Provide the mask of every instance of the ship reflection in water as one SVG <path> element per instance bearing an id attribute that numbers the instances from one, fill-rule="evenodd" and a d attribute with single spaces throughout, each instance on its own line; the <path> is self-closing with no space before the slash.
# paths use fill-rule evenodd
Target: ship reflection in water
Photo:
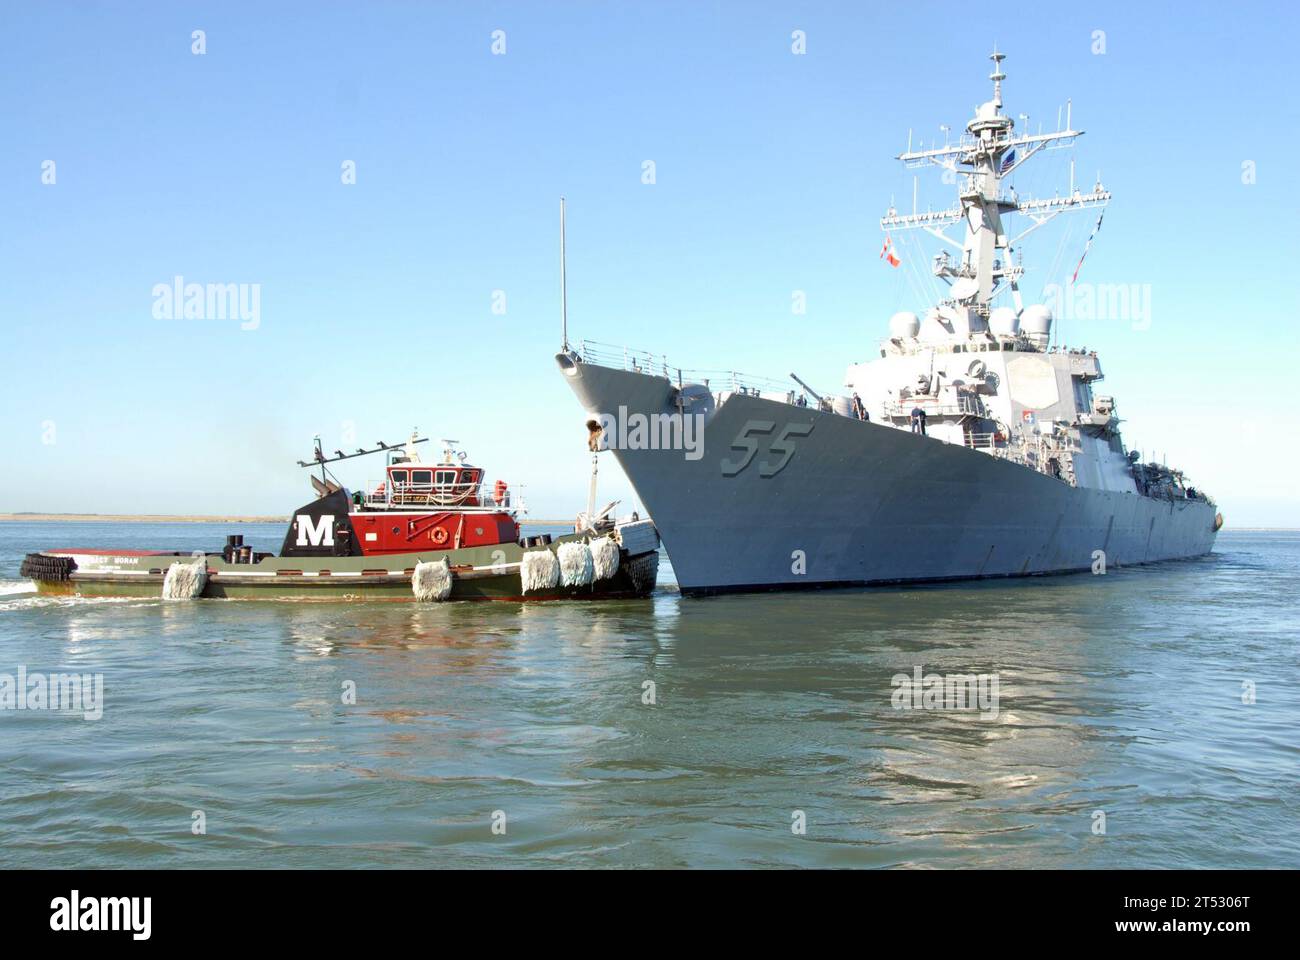
<path id="1" fill-rule="evenodd" d="M 11 866 L 283 866 L 1120 866 L 1221 867 L 1294 865 L 1300 844 L 1287 804 L 1293 791 L 1300 698 L 1293 583 L 1300 570 L 1300 534 L 1228 532 L 1210 557 L 1090 576 L 944 586 L 683 599 L 665 582 L 650 600 L 585 604 L 303 604 L 264 602 L 67 602 L 5 593 L 0 602 L 10 668 L 103 671 L 106 709 L 98 722 L 24 712 L 3 716 L 1 814 Z M 895 676 L 996 676 L 997 712 L 895 708 Z M 0 581 L 13 582 L 22 544 L 0 543 Z M 209 834 L 190 834 L 190 813 L 205 810 Z M 1242 681 L 1256 682 L 1257 703 L 1242 703 Z"/>

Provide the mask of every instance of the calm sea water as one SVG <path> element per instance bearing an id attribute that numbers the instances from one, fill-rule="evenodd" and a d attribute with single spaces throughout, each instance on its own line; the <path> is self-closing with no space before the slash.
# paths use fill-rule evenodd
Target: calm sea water
<path id="1" fill-rule="evenodd" d="M 923 588 L 682 599 L 669 581 L 649 601 L 575 605 L 455 604 L 445 606 L 39 599 L 16 576 L 23 553 L 48 546 L 209 547 L 237 528 L 204 525 L 0 523 L 0 673 L 69 671 L 104 675 L 102 719 L 55 712 L 0 711 L 0 865 L 7 867 L 320 867 L 553 866 L 1294 867 L 1299 865 L 1300 683 L 1300 533 L 1225 532 L 1207 559 L 1070 577 Z M 890 679 L 920 666 L 927 672 L 997 674 L 1000 699 L 996 720 L 970 712 L 895 710 Z M 242 526 L 257 547 L 278 547 L 279 527 Z M 193 812 L 203 811 L 207 834 L 192 833 Z M 1256 703 L 1243 704 L 1243 682 L 1254 683 Z"/>

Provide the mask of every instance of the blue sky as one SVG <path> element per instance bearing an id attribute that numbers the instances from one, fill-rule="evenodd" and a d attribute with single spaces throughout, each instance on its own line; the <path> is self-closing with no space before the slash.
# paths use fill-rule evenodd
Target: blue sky
<path id="1" fill-rule="evenodd" d="M 0 510 L 283 514 L 310 497 L 298 460 L 318 432 L 331 450 L 351 423 L 357 445 L 421 432 L 457 438 L 492 476 L 525 483 L 534 517 L 570 517 L 585 500 L 584 416 L 552 364 L 558 338 L 557 201 L 568 196 L 570 333 L 664 353 L 677 365 L 802 377 L 834 390 L 848 361 L 868 358 L 896 309 L 924 309 L 905 276 L 879 262 L 879 219 L 892 198 L 910 207 L 913 176 L 892 159 L 907 143 L 959 129 L 987 93 L 993 43 L 1007 53 L 1006 111 L 1051 129 L 1067 96 L 1086 138 L 1016 180 L 1021 193 L 1063 191 L 1072 155 L 1085 189 L 1099 172 L 1115 196 L 1080 280 L 1144 285 L 1152 297 L 1149 329 L 1122 320 L 1072 321 L 1065 339 L 1098 349 L 1130 443 L 1185 467 L 1236 525 L 1300 525 L 1289 377 L 1268 362 L 1296 345 L 1295 315 L 1297 99 L 1285 5 L 1001 4 L 985 19 L 951 3 L 364 3 L 11 5 L 0 40 L 0 106 L 8 146 L 0 155 L 3 400 Z M 261 325 L 244 331 L 237 321 L 154 318 L 152 289 L 179 274 L 189 282 L 260 284 Z M 1068 277 L 1095 218 L 1082 213 L 1027 245 L 1028 291 Z M 952 189 L 925 175 L 921 205 L 948 206 Z M 601 479 L 608 497 L 631 494 L 611 459 Z M 340 475 L 354 485 L 378 472 L 363 461 Z M 791 315 L 792 291 L 806 291 L 807 315 Z M 791 54 L 791 31 L 806 31 L 807 54 Z M 505 30 L 506 54 L 492 55 L 492 31 Z M 356 163 L 356 184 L 340 183 L 345 160 Z M 492 313 L 493 291 L 505 291 L 506 315 Z M 44 161 L 55 160 L 55 184 L 41 183 Z M 643 161 L 655 161 L 655 184 L 642 184 Z M 191 52 L 195 29 L 205 31 L 206 53 Z"/>

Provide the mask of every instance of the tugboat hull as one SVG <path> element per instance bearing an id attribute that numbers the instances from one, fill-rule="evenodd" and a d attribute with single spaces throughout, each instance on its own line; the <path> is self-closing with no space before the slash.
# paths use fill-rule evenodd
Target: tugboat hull
<path id="1" fill-rule="evenodd" d="M 416 601 L 412 583 L 417 564 L 445 561 L 449 567 L 452 587 L 446 601 L 524 601 L 623 599 L 647 596 L 656 586 L 658 566 L 657 538 L 648 529 L 635 538 L 626 534 L 616 570 L 610 576 L 588 582 L 524 589 L 519 567 L 525 553 L 548 550 L 555 554 L 563 543 L 583 543 L 590 538 L 574 534 L 558 538 L 546 546 L 524 547 L 515 542 L 484 547 L 373 557 L 267 557 L 255 563 L 228 563 L 218 554 L 187 554 L 128 551 L 53 551 L 30 555 L 23 565 L 23 575 L 32 578 L 41 594 L 66 596 L 159 598 L 164 595 L 164 581 L 172 564 L 201 564 L 205 576 L 199 598 L 226 599 Z"/>

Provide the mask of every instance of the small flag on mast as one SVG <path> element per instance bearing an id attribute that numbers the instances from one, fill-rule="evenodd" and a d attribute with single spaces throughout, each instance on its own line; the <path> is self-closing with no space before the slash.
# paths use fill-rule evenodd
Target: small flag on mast
<path id="1" fill-rule="evenodd" d="M 891 238 L 887 235 L 878 258 L 884 259 L 893 267 L 898 267 L 901 261 L 892 248 L 892 243 Z"/>
<path id="2" fill-rule="evenodd" d="M 1014 148 L 1006 154 L 1001 161 L 999 171 L 1000 174 L 1005 174 L 1015 162 L 1016 155 L 1016 151 Z"/>
<path id="3" fill-rule="evenodd" d="M 1085 245 L 1085 248 L 1077 265 L 1071 280 L 1071 285 L 1075 282 L 1088 252 L 1092 242 L 1100 228 L 1104 214 L 1103 210 L 1096 224 Z"/>

